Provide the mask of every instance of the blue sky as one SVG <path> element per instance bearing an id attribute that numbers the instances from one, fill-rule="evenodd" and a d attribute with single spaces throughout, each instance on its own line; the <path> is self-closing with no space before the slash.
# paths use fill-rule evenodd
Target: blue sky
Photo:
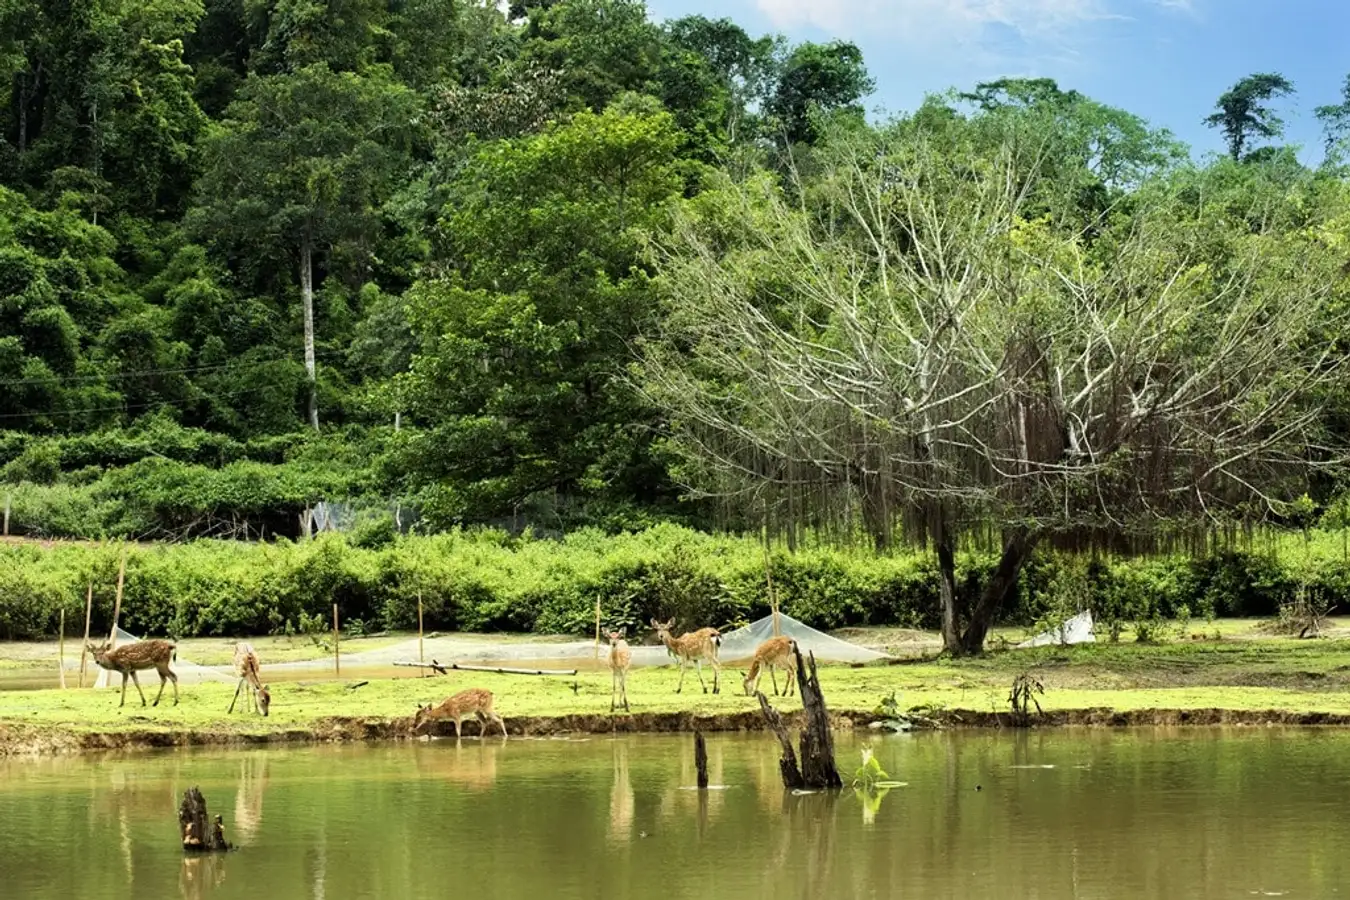
<path id="1" fill-rule="evenodd" d="M 734 19 L 753 35 L 779 31 L 795 41 L 843 38 L 861 46 L 878 89 L 867 105 L 893 111 L 912 110 L 927 93 L 1007 75 L 1051 77 L 1098 100 L 1128 110 L 1174 132 L 1199 155 L 1223 149 L 1219 136 L 1201 124 L 1219 95 L 1237 79 L 1253 72 L 1275 70 L 1293 81 L 1299 93 L 1279 103 L 1289 142 L 1303 145 L 1305 161 L 1321 158 L 1320 128 L 1312 113 L 1315 106 L 1337 102 L 1350 65 L 1350 4 L 1344 0 L 648 0 L 653 15 L 661 19 L 693 13 Z"/>

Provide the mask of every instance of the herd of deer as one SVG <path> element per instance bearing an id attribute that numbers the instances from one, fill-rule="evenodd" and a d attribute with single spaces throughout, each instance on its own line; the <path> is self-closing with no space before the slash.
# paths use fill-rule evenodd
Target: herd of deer
<path id="1" fill-rule="evenodd" d="M 110 643 L 87 646 L 95 662 L 103 669 L 123 675 L 120 707 L 124 706 L 128 676 L 135 685 L 145 707 L 146 701 L 136 672 L 156 668 L 161 680 L 160 690 L 153 705 L 157 707 L 167 681 L 173 684 L 175 706 L 178 702 L 178 678 L 169 665 L 176 657 L 176 644 L 165 640 L 144 640 L 113 648 Z M 672 632 L 674 621 L 650 620 L 656 636 L 680 665 L 680 678 L 675 691 L 681 693 L 686 669 L 692 663 L 705 694 L 708 688 L 702 677 L 702 663 L 707 660 L 713 671 L 713 694 L 720 693 L 718 653 L 722 636 L 716 628 L 704 628 L 675 637 Z M 505 721 L 493 711 L 493 692 L 483 689 L 471 688 L 451 696 L 438 705 L 419 706 L 414 718 L 414 733 L 419 733 L 434 720 L 452 720 L 458 738 L 464 718 L 475 715 L 485 736 L 488 723 L 496 723 L 506 735 Z M 791 695 L 795 686 L 794 642 L 788 637 L 774 637 L 760 643 L 742 683 L 747 696 L 756 692 L 763 673 L 767 668 L 778 696 L 777 669 L 785 670 L 785 695 Z M 236 644 L 232 663 L 239 680 L 228 711 L 232 714 L 242 689 L 248 687 L 247 706 L 267 717 L 271 698 L 269 688 L 261 682 L 259 658 L 249 643 Z M 621 705 L 626 712 L 630 709 L 625 684 L 633 656 L 623 630 L 608 632 L 609 646 L 608 664 L 612 674 L 611 713 Z"/>
<path id="2" fill-rule="evenodd" d="M 145 707 L 146 701 L 136 672 L 155 668 L 161 679 L 160 691 L 152 705 L 157 706 L 162 696 L 166 682 L 172 682 L 175 706 L 179 701 L 177 676 L 170 667 L 170 662 L 176 659 L 176 645 L 170 641 L 154 639 L 134 642 L 113 648 L 109 641 L 100 645 L 88 644 L 87 648 L 98 666 L 112 673 L 121 673 L 122 687 L 120 707 L 124 706 L 128 676 L 135 685 Z M 232 714 L 240 692 L 247 685 L 249 706 L 263 716 L 268 716 L 270 705 L 270 692 L 267 686 L 261 683 L 259 658 L 249 643 L 236 643 L 233 659 L 234 670 L 240 679 L 228 711 Z"/>

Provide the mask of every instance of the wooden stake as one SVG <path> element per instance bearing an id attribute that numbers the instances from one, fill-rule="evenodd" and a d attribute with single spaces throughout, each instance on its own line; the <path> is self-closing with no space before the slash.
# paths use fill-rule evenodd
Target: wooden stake
<path id="1" fill-rule="evenodd" d="M 65 623 L 65 612 L 63 607 L 60 612 L 59 658 L 60 686 L 62 690 L 66 689 L 66 683 L 64 671 L 64 645 Z"/>
<path id="2" fill-rule="evenodd" d="M 116 648 L 116 634 L 120 617 L 120 609 L 122 604 L 126 565 L 126 554 L 124 549 L 120 562 L 116 593 L 114 615 L 109 640 L 112 649 Z"/>
<path id="3" fill-rule="evenodd" d="M 86 626 L 84 632 L 84 638 L 81 648 L 81 655 L 78 686 L 83 689 L 84 681 L 87 651 L 90 635 L 92 608 L 92 581 L 89 581 L 87 592 L 86 615 Z"/>
<path id="4" fill-rule="evenodd" d="M 3 536 L 9 537 L 9 529 L 11 508 L 12 494 L 6 492 L 3 516 Z"/>
<path id="5" fill-rule="evenodd" d="M 601 607 L 600 595 L 597 592 L 595 612 L 595 642 L 594 657 L 597 662 L 599 657 L 600 635 Z"/>
<path id="6" fill-rule="evenodd" d="M 700 790 L 706 790 L 708 786 L 707 757 L 705 740 L 701 731 L 696 730 L 694 735 L 695 741 L 695 762 L 697 774 L 697 785 Z"/>
<path id="7" fill-rule="evenodd" d="M 339 629 L 338 606 L 335 602 L 333 605 L 333 625 L 334 647 L 335 674 L 340 675 L 339 644 Z"/>
<path id="8" fill-rule="evenodd" d="M 771 568 L 771 559 L 766 536 L 765 551 L 766 578 L 772 614 L 772 628 L 773 634 L 776 638 L 781 635 L 781 631 L 778 602 L 773 584 Z"/>
<path id="9" fill-rule="evenodd" d="M 421 590 L 418 593 L 418 615 L 419 637 L 419 662 L 424 662 L 423 631 L 423 600 Z"/>

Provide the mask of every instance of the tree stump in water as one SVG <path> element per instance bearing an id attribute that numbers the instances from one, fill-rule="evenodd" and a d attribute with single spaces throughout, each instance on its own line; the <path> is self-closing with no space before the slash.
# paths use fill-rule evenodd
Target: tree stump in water
<path id="1" fill-rule="evenodd" d="M 232 849 L 224 837 L 222 817 L 216 816 L 214 820 L 209 819 L 205 800 L 197 787 L 193 787 L 185 792 L 180 808 L 180 834 L 184 850 L 190 852 L 222 852 Z"/>
<path id="2" fill-rule="evenodd" d="M 697 773 L 697 785 L 699 789 L 707 789 L 709 782 L 707 768 L 707 757 L 705 740 L 702 732 L 695 730 L 695 762 Z"/>
<path id="3" fill-rule="evenodd" d="M 763 692 L 757 695 L 767 723 L 778 738 L 783 749 L 779 767 L 786 789 L 813 789 L 842 788 L 842 781 L 836 769 L 833 754 L 833 744 L 827 712 L 819 683 L 813 653 L 810 657 L 810 673 L 808 678 L 806 664 L 799 650 L 793 647 L 796 659 L 798 688 L 804 707 L 805 721 L 800 740 L 801 756 L 800 768 L 790 737 L 779 713 L 771 707 Z"/>
<path id="4" fill-rule="evenodd" d="M 801 737 L 801 764 L 803 778 L 809 788 L 842 788 L 843 783 L 835 765 L 832 734 L 823 696 L 820 687 L 813 653 L 809 656 L 810 676 L 806 677 L 806 668 L 801 653 L 794 645 L 797 669 L 799 691 L 805 711 L 806 721 Z"/>
<path id="5" fill-rule="evenodd" d="M 775 734 L 780 742 L 783 752 L 780 758 L 780 772 L 786 789 L 797 789 L 805 787 L 791 739 L 779 713 L 769 705 L 768 698 L 760 691 L 757 696 L 768 726 Z"/>

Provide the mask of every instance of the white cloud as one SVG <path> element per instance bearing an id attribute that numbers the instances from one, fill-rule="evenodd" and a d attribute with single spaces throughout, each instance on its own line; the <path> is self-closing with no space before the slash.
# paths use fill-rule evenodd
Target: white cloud
<path id="1" fill-rule="evenodd" d="M 1013 36 L 1029 45 L 1060 45 L 1085 26 L 1103 21 L 1128 19 L 1130 7 L 1151 6 L 1179 12 L 1193 12 L 1194 0 L 755 0 L 759 8 L 778 28 L 814 27 L 838 36 L 858 37 L 880 31 L 905 43 L 923 46 L 939 40 L 966 45 L 983 43 L 992 36 Z"/>

